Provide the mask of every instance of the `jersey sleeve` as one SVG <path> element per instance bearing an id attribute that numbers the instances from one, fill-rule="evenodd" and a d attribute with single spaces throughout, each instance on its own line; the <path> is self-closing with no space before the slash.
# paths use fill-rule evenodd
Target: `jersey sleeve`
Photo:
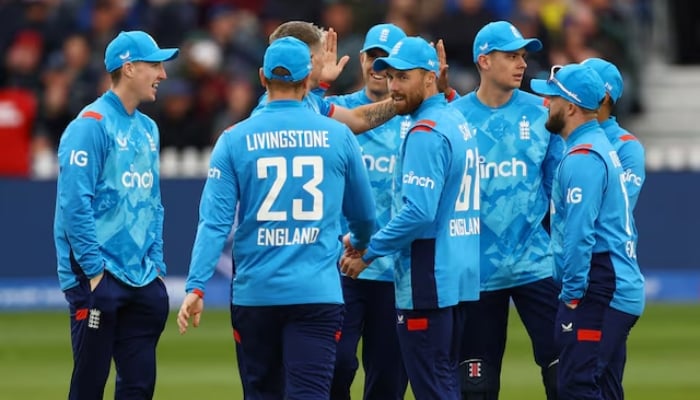
<path id="1" fill-rule="evenodd" d="M 312 91 L 307 94 L 308 99 L 316 104 L 317 109 L 319 114 L 328 117 L 332 117 L 335 109 L 335 105 L 325 98 Z"/>
<path id="2" fill-rule="evenodd" d="M 642 144 L 634 137 L 625 139 L 623 135 L 623 144 L 618 152 L 621 163 L 624 169 L 627 194 L 630 201 L 630 209 L 634 210 L 642 187 L 645 180 L 645 153 Z"/>
<path id="3" fill-rule="evenodd" d="M 351 131 L 346 128 L 346 146 L 348 154 L 348 165 L 345 177 L 345 188 L 343 202 L 343 215 L 347 221 L 353 247 L 359 250 L 364 250 L 376 226 L 376 207 L 375 202 L 366 168 L 364 164 L 359 146 Z"/>
<path id="4" fill-rule="evenodd" d="M 157 206 L 155 212 L 155 222 L 156 228 L 154 241 L 150 248 L 149 247 L 148 255 L 151 260 L 155 262 L 158 270 L 159 276 L 166 276 L 167 272 L 167 267 L 164 261 L 163 240 L 164 208 L 162 204 L 160 185 L 160 179 L 155 179 L 154 186 L 155 186 L 154 195 L 156 196 Z M 151 131 L 156 133 L 155 137 L 157 141 L 157 151 L 155 155 L 156 160 L 154 165 L 159 166 L 160 138 L 158 127 L 153 121 Z M 160 171 L 158 175 L 160 176 Z"/>
<path id="5" fill-rule="evenodd" d="M 93 207 L 96 185 L 101 174 L 106 156 L 107 141 L 101 124 L 95 116 L 100 114 L 86 112 L 87 116 L 79 117 L 68 126 L 59 145 L 58 154 L 59 167 L 57 201 L 62 213 L 64 230 L 73 255 L 87 277 L 91 278 L 99 274 L 104 269 L 104 261 L 97 238 L 96 223 Z"/>
<path id="6" fill-rule="evenodd" d="M 209 172 L 201 196 L 199 211 L 200 216 L 185 287 L 186 292 L 192 292 L 195 288 L 204 291 L 206 282 L 212 277 L 228 236 L 234 223 L 236 206 L 238 199 L 238 183 L 234 168 L 233 156 L 228 143 L 231 135 L 224 133 L 217 142 L 212 152 Z"/>
<path id="7" fill-rule="evenodd" d="M 566 217 L 564 221 L 563 249 L 562 288 L 560 299 L 565 302 L 582 298 L 588 285 L 588 279 L 593 247 L 595 243 L 595 222 L 599 215 L 604 191 L 607 184 L 607 169 L 601 157 L 590 150 L 578 150 L 567 155 L 562 162 L 559 178 L 564 200 L 564 213 Z"/>
<path id="8" fill-rule="evenodd" d="M 434 123 L 425 125 L 420 122 L 409 131 L 405 144 L 403 163 L 401 174 L 401 195 L 404 204 L 396 216 L 391 219 L 388 224 L 373 236 L 368 247 L 368 251 L 364 257 L 367 262 L 379 257 L 388 255 L 408 246 L 424 232 L 434 221 L 444 184 L 446 172 L 449 164 L 449 145 L 444 137 L 433 130 Z"/>

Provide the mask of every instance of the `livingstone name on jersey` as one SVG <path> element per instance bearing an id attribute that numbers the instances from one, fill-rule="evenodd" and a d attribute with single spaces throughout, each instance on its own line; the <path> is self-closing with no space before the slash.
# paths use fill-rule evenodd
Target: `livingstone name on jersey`
<path id="1" fill-rule="evenodd" d="M 305 228 L 276 228 L 272 229 L 262 228 L 258 229 L 257 240 L 257 246 L 284 246 L 304 244 L 311 244 L 316 242 L 319 235 L 320 229 L 316 227 L 307 227 Z"/>
<path id="2" fill-rule="evenodd" d="M 451 219 L 449 223 L 450 236 L 454 237 L 457 236 L 463 236 L 480 235 L 480 217 L 474 217 L 469 219 L 461 218 Z"/>
<path id="3" fill-rule="evenodd" d="M 306 130 L 280 130 L 276 131 L 247 134 L 246 137 L 247 150 L 249 151 L 284 148 L 326 148 L 330 147 L 328 141 L 328 131 Z"/>

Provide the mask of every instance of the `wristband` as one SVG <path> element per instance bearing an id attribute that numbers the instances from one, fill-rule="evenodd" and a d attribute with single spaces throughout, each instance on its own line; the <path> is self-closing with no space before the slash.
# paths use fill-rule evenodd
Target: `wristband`
<path id="1" fill-rule="evenodd" d="M 190 292 L 196 295 L 201 299 L 205 298 L 204 297 L 204 292 L 202 290 L 198 289 L 194 289 Z"/>

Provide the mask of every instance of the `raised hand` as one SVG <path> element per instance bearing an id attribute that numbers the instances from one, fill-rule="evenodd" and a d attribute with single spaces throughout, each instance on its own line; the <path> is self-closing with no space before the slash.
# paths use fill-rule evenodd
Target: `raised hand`
<path id="1" fill-rule="evenodd" d="M 345 55 L 338 60 L 337 47 L 337 33 L 330 27 L 325 34 L 324 46 L 323 69 L 320 79 L 323 82 L 330 83 L 334 82 L 343 70 L 350 58 L 348 55 Z"/>
<path id="2" fill-rule="evenodd" d="M 439 92 L 449 95 L 453 89 L 449 85 L 448 66 L 446 57 L 446 53 L 443 40 L 441 38 L 435 46 L 440 66 L 437 84 Z"/>

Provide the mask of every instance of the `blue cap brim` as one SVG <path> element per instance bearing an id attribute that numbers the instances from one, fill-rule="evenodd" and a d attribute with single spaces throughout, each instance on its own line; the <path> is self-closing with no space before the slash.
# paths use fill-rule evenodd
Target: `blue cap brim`
<path id="1" fill-rule="evenodd" d="M 390 48 L 386 46 L 374 44 L 370 44 L 360 50 L 362 52 L 366 52 L 372 49 L 379 49 L 387 53 L 388 55 L 391 51 L 391 48 Z"/>
<path id="2" fill-rule="evenodd" d="M 409 70 L 421 67 L 419 67 L 413 64 L 398 58 L 386 57 L 382 57 L 376 59 L 373 64 L 373 69 L 376 71 L 382 71 L 388 68 L 393 68 L 397 70 Z"/>
<path id="3" fill-rule="evenodd" d="M 531 79 L 530 84 L 531 90 L 536 93 L 545 96 L 561 96 L 563 95 L 556 85 L 550 84 L 547 80 L 539 79 Z"/>
<path id="4" fill-rule="evenodd" d="M 177 57 L 179 53 L 179 49 L 173 48 L 167 49 L 161 49 L 147 56 L 140 59 L 133 61 L 154 62 L 163 62 L 171 60 Z"/>
<path id="5" fill-rule="evenodd" d="M 514 51 L 525 48 L 524 49 L 529 52 L 536 52 L 542 49 L 543 45 L 542 45 L 541 41 L 535 38 L 529 39 L 519 39 L 509 43 L 507 45 L 499 47 L 495 47 L 494 50 L 505 51 Z"/>

